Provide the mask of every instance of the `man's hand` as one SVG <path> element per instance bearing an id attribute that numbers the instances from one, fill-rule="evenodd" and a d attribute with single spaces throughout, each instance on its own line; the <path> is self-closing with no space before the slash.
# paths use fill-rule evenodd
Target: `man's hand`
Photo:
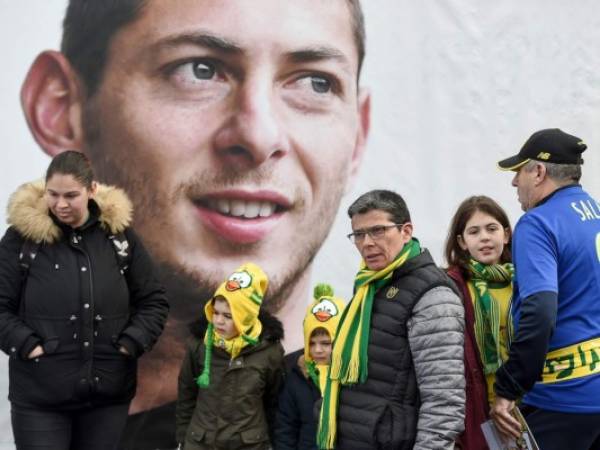
<path id="1" fill-rule="evenodd" d="M 515 406 L 515 402 L 499 396 L 496 396 L 494 404 L 490 411 L 490 415 L 499 431 L 507 437 L 514 437 L 518 439 L 521 435 L 521 426 L 518 420 L 514 418 L 511 412 Z"/>
<path id="2" fill-rule="evenodd" d="M 43 355 L 44 353 L 44 351 L 41 345 L 37 345 L 28 355 L 28 359 L 33 359 Z"/>

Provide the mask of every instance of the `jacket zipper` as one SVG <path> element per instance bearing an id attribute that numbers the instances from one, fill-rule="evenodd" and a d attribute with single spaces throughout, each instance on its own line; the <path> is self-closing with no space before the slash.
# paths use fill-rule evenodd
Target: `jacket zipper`
<path id="1" fill-rule="evenodd" d="M 94 322 L 95 310 L 92 270 L 91 259 L 90 261 L 89 255 L 86 251 L 82 249 L 86 257 L 88 264 L 88 268 L 90 288 L 90 300 L 89 298 L 90 309 L 89 313 L 91 318 L 92 331 L 90 335 L 89 342 L 90 358 L 90 362 L 88 366 L 88 378 L 90 381 L 90 385 L 94 384 L 95 389 L 95 383 L 93 377 L 93 359 L 95 342 L 94 337 L 94 329 L 95 325 Z"/>

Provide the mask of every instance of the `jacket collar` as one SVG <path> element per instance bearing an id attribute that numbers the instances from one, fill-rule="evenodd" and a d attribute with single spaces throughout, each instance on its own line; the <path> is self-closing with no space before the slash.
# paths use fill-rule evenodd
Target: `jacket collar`
<path id="1" fill-rule="evenodd" d="M 567 189 L 574 188 L 572 187 L 577 187 L 581 188 L 581 185 L 578 183 L 572 183 L 574 184 L 569 184 L 558 188 L 553 191 L 545 197 L 543 198 L 534 205 L 534 208 L 539 206 L 545 203 L 549 200 L 556 194 L 560 191 Z"/>
<path id="2" fill-rule="evenodd" d="M 16 229 L 24 238 L 41 243 L 53 243 L 59 240 L 65 231 L 50 212 L 44 197 L 45 191 L 45 183 L 43 179 L 21 185 L 9 198 L 7 222 Z M 113 234 L 122 232 L 131 224 L 132 210 L 132 204 L 123 190 L 112 186 L 98 184 L 95 200 L 90 201 L 90 218 L 99 222 L 101 227 L 106 231 Z M 90 220 L 81 227 L 91 226 Z"/>
<path id="3" fill-rule="evenodd" d="M 405 262 L 402 266 L 398 267 L 394 272 L 392 276 L 392 280 L 397 279 L 415 270 L 428 265 L 436 265 L 427 249 L 423 249 L 421 253 Z"/>

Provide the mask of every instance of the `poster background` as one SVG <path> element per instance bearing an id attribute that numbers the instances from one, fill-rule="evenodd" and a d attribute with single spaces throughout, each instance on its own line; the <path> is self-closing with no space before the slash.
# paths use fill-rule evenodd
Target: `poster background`
<path id="1" fill-rule="evenodd" d="M 442 247 L 450 217 L 459 203 L 467 196 L 474 194 L 490 194 L 505 207 L 514 223 L 520 214 L 510 174 L 496 171 L 495 162 L 500 158 L 514 154 L 533 131 L 548 127 L 560 127 L 583 138 L 590 148 L 585 154 L 583 185 L 596 198 L 600 197 L 600 17 L 596 1 L 530 0 L 526 2 L 514 0 L 493 3 L 474 0 L 453 0 L 425 2 L 402 0 L 363 0 L 367 29 L 367 55 L 361 84 L 370 88 L 373 96 L 372 125 L 367 153 L 356 182 L 344 199 L 332 231 L 316 260 L 314 273 L 319 274 L 318 281 L 330 281 L 345 298 L 350 297 L 352 280 L 358 261 L 354 248 L 344 237 L 350 227 L 344 211 L 356 196 L 370 188 L 388 188 L 404 195 L 412 214 L 416 235 L 441 264 Z M 0 231 L 4 232 L 7 197 L 19 183 L 42 176 L 48 161 L 29 134 L 19 103 L 19 89 L 29 65 L 40 50 L 58 47 L 65 0 L 0 0 L 0 40 L 2 59 L 0 74 Z M 0 449 L 13 449 L 7 392 L 7 363 L 3 354 L 0 358 Z"/>

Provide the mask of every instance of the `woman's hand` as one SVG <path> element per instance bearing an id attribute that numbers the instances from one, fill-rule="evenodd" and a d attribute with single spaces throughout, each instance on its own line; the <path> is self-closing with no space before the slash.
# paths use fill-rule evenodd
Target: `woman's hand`
<path id="1" fill-rule="evenodd" d="M 37 345 L 28 355 L 28 359 L 33 359 L 43 355 L 44 353 L 44 351 L 41 345 Z"/>

